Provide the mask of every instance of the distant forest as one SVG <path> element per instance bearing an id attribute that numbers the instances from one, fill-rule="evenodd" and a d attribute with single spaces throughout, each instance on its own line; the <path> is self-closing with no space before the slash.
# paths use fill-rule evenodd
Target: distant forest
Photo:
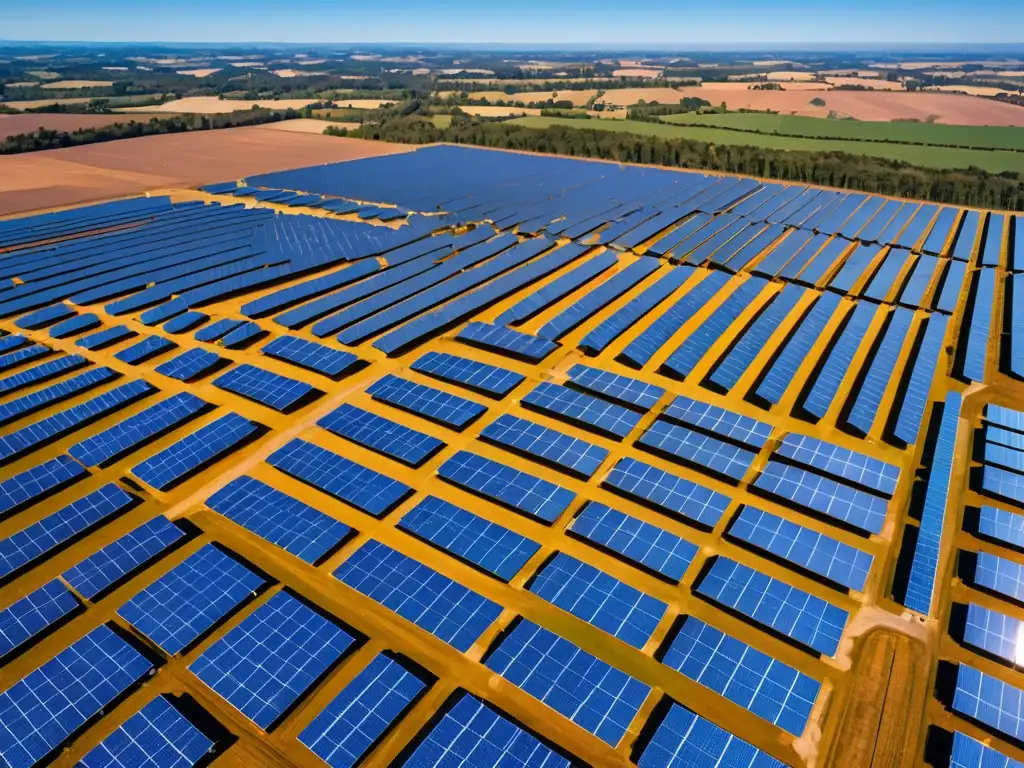
<path id="1" fill-rule="evenodd" d="M 980 169 L 933 169 L 885 159 L 838 152 L 781 151 L 741 145 L 717 145 L 702 142 L 560 126 L 536 129 L 494 121 L 472 120 L 457 114 L 445 129 L 418 115 L 407 114 L 386 118 L 375 124 L 366 122 L 357 130 L 327 128 L 329 134 L 414 144 L 442 142 L 675 167 L 731 173 L 954 204 L 1009 210 L 1024 210 L 1024 182 L 1014 173 L 992 174 Z"/>

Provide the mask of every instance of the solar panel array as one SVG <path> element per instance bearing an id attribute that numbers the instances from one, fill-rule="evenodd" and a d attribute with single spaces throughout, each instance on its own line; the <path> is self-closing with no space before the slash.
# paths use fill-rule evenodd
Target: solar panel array
<path id="1" fill-rule="evenodd" d="M 1024 619 L 1024 414 L 1012 410 L 1024 372 L 1018 219 L 791 185 L 447 146 L 211 187 L 201 203 L 155 198 L 78 208 L 69 222 L 129 222 L 43 238 L 59 222 L 28 216 L 0 228 L 0 308 L 0 659 L 3 669 L 0 762 L 31 766 L 63 748 L 69 765 L 192 765 L 230 756 L 273 764 L 702 765 L 821 765 L 848 762 L 867 619 L 898 635 L 902 613 L 950 636 L 917 656 L 942 682 L 899 731 L 939 766 L 1024 761 L 1008 700 L 1024 689 L 1017 648 Z M 26 703 L 85 663 L 94 687 L 67 685 L 42 707 Z"/>

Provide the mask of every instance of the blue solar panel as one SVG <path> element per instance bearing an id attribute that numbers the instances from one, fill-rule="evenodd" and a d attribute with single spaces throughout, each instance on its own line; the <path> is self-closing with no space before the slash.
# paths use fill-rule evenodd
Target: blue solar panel
<path id="1" fill-rule="evenodd" d="M 163 330 L 169 333 L 177 334 L 186 332 L 207 321 L 210 317 L 206 314 L 198 311 L 189 311 L 178 315 L 166 321 L 163 326 Z"/>
<path id="2" fill-rule="evenodd" d="M 804 410 L 819 420 L 823 418 L 829 410 L 840 387 L 876 313 L 877 306 L 868 302 L 858 302 L 848 317 L 848 320 L 829 351 L 802 405 Z"/>
<path id="3" fill-rule="evenodd" d="M 148 637 L 169 654 L 178 654 L 207 632 L 264 584 L 263 579 L 212 544 L 207 544 L 170 571 L 137 594 L 118 609 L 118 614 Z"/>
<path id="4" fill-rule="evenodd" d="M 300 741 L 332 768 L 350 768 L 358 763 L 379 739 L 426 688 L 426 684 L 398 662 L 388 656 L 381 654 L 375 657 L 316 717 L 297 737 Z"/>
<path id="5" fill-rule="evenodd" d="M 822 472 L 872 490 L 890 498 L 895 491 L 900 473 L 899 467 L 851 450 L 808 436 L 791 433 L 784 438 L 776 450 L 776 454 L 787 458 L 796 463 L 817 469 Z"/>
<path id="6" fill-rule="evenodd" d="M 399 527 L 506 581 L 510 580 L 538 550 L 540 545 L 522 536 L 441 499 L 428 495 L 399 520 Z"/>
<path id="7" fill-rule="evenodd" d="M 219 339 L 242 324 L 243 320 L 231 318 L 222 318 L 207 326 L 196 331 L 194 338 L 198 341 L 207 343 L 211 343 Z"/>
<path id="8" fill-rule="evenodd" d="M 563 553 L 557 553 L 531 581 L 529 588 L 533 593 L 615 637 L 637 648 L 641 648 L 647 643 L 665 612 L 666 604 L 652 597 L 592 566 Z"/>
<path id="9" fill-rule="evenodd" d="M 983 468 L 982 483 L 982 490 L 989 495 L 1006 499 L 1020 503 L 1024 503 L 1024 476 L 1016 472 L 985 464 Z"/>
<path id="10" fill-rule="evenodd" d="M 771 723 L 796 736 L 802 735 L 821 686 L 819 682 L 706 623 L 691 616 L 685 619 L 679 631 L 664 655 L 663 663 Z"/>
<path id="11" fill-rule="evenodd" d="M 690 522 L 697 522 L 701 527 L 713 528 L 730 503 L 728 497 L 687 480 L 625 456 L 613 468 L 605 480 L 604 484 L 640 502 L 652 505 Z"/>
<path id="12" fill-rule="evenodd" d="M 936 371 L 939 356 L 942 350 L 948 320 L 945 316 L 933 314 L 928 321 L 924 336 L 914 360 L 906 391 L 894 430 L 894 435 L 908 445 L 916 442 L 927 403 L 929 390 Z"/>
<path id="13" fill-rule="evenodd" d="M 959 732 L 955 732 L 953 741 L 952 753 L 950 757 L 949 768 L 1024 768 L 1024 764 L 1008 757 L 999 752 L 995 749 Z"/>
<path id="14" fill-rule="evenodd" d="M 571 491 L 526 473 L 466 451 L 459 451 L 437 470 L 441 477 L 455 484 L 519 511 L 549 523 L 553 522 L 565 511 L 575 498 L 575 494 Z"/>
<path id="15" fill-rule="evenodd" d="M 575 723 L 613 746 L 618 744 L 650 691 L 649 686 L 614 668 L 552 632 L 523 619 L 485 659 L 487 667 Z"/>
<path id="16" fill-rule="evenodd" d="M 785 560 L 797 566 L 850 589 L 862 591 L 872 564 L 873 559 L 871 555 L 830 537 L 753 507 L 745 506 L 730 526 L 729 532 L 730 536 Z"/>
<path id="17" fill-rule="evenodd" d="M 672 423 L 664 419 L 657 419 L 635 443 L 639 446 L 670 459 L 677 459 L 700 470 L 720 475 L 735 482 L 741 481 L 755 458 L 755 453 L 699 432 Z"/>
<path id="18" fill-rule="evenodd" d="M 632 406 L 647 411 L 655 405 L 665 392 L 661 387 L 599 369 L 577 364 L 568 371 L 571 385 L 614 401 L 628 407 Z"/>
<path id="19" fill-rule="evenodd" d="M 86 466 L 99 466 L 127 453 L 186 422 L 203 411 L 210 404 L 189 393 L 179 393 L 168 398 L 100 433 L 77 444 L 67 450 L 71 455 Z"/>
<path id="20" fill-rule="evenodd" d="M 637 762 L 638 768 L 701 768 L 705 766 L 720 766 L 724 768 L 785 768 L 784 764 L 738 737 L 674 702 Z"/>
<path id="21" fill-rule="evenodd" d="M 162 516 L 158 516 L 124 535 L 63 573 L 62 577 L 80 594 L 91 599 L 156 557 L 169 547 L 184 537 L 186 533 Z"/>
<path id="22" fill-rule="evenodd" d="M 665 417 L 736 442 L 759 449 L 767 442 L 772 430 L 771 425 L 733 412 L 680 395 L 675 398 L 664 411 Z"/>
<path id="23" fill-rule="evenodd" d="M 40 344 L 15 350 L 6 354 L 0 355 L 0 371 L 4 371 L 17 366 L 25 362 L 37 359 L 50 354 L 51 350 L 47 347 Z"/>
<path id="24" fill-rule="evenodd" d="M 868 434 L 880 410 L 880 405 L 891 377 L 898 371 L 898 363 L 907 333 L 914 318 L 914 312 L 898 307 L 890 316 L 880 345 L 873 349 L 868 369 L 856 392 L 856 397 L 847 419 L 848 423 L 863 434 Z"/>
<path id="25" fill-rule="evenodd" d="M 39 636 L 78 608 L 80 604 L 71 592 L 58 580 L 52 580 L 0 611 L 0 659 L 4 658 L 27 642 Z"/>
<path id="26" fill-rule="evenodd" d="M 492 397 L 502 398 L 526 379 L 520 374 L 473 360 L 444 353 L 428 352 L 410 365 L 411 369 L 451 383 L 459 384 Z"/>
<path id="27" fill-rule="evenodd" d="M 1015 547 L 1024 549 L 1024 516 L 989 506 L 984 506 L 980 509 L 978 521 L 978 534 L 1001 541 Z"/>
<path id="28" fill-rule="evenodd" d="M 501 613 L 501 606 L 411 558 L 376 541 L 369 541 L 339 566 L 333 575 L 342 582 L 461 651 L 466 652 Z"/>
<path id="29" fill-rule="evenodd" d="M 189 670 L 258 726 L 267 730 L 353 645 L 354 638 L 337 625 L 286 592 L 278 592 L 208 649 L 189 666 Z"/>
<path id="30" fill-rule="evenodd" d="M 299 439 L 294 439 L 269 457 L 267 461 L 272 466 L 358 508 L 363 511 L 376 517 L 381 517 L 413 491 L 410 487 L 313 444 Z"/>
<path id="31" fill-rule="evenodd" d="M 221 339 L 220 344 L 226 348 L 233 349 L 243 348 L 256 339 L 266 334 L 259 325 L 252 321 L 248 321 L 229 332 Z"/>
<path id="32" fill-rule="evenodd" d="M 176 485 L 254 435 L 260 426 L 234 413 L 228 413 L 185 437 L 162 451 L 132 468 L 133 475 L 158 490 L 166 490 Z"/>
<path id="33" fill-rule="evenodd" d="M 149 336 L 127 348 L 116 353 L 114 357 L 123 362 L 134 365 L 145 361 L 177 346 L 174 341 L 156 336 Z"/>
<path id="34" fill-rule="evenodd" d="M 1024 567 L 1014 561 L 985 552 L 978 552 L 973 582 L 976 586 L 988 589 L 1018 601 L 1024 601 Z"/>
<path id="35" fill-rule="evenodd" d="M 286 412 L 292 409 L 300 402 L 305 400 L 316 390 L 306 383 L 266 371 L 249 364 L 242 364 L 221 375 L 213 381 L 214 386 L 230 391 L 279 411 Z"/>
<path id="36" fill-rule="evenodd" d="M 481 438 L 536 460 L 550 464 L 569 473 L 588 478 L 595 473 L 608 454 L 606 449 L 527 420 L 504 413 L 481 432 Z"/>
<path id="37" fill-rule="evenodd" d="M 197 728 L 165 697 L 160 695 L 124 723 L 85 756 L 78 765 L 82 768 L 190 768 L 200 761 L 213 746 L 213 742 Z"/>
<path id="38" fill-rule="evenodd" d="M 87 474 L 82 466 L 68 457 L 61 455 L 0 482 L 0 518 L 5 516 L 81 478 Z"/>
<path id="39" fill-rule="evenodd" d="M 552 341 L 525 334 L 505 327 L 478 322 L 471 322 L 456 336 L 458 340 L 493 351 L 510 355 L 536 364 L 559 346 Z"/>
<path id="40" fill-rule="evenodd" d="M 248 476 L 242 476 L 231 481 L 205 501 L 207 506 L 258 536 L 309 563 L 316 563 L 351 534 L 352 528 L 280 491 Z"/>
<path id="41" fill-rule="evenodd" d="M 13 374 L 0 380 L 0 395 L 10 393 L 37 383 L 43 382 L 87 365 L 89 361 L 80 355 L 69 355 L 43 363 L 21 372 Z"/>
<path id="42" fill-rule="evenodd" d="M 388 374 L 373 384 L 367 391 L 373 398 L 457 430 L 461 430 L 485 412 L 485 407 L 473 401 L 447 393 L 438 389 L 421 385 L 403 378 Z"/>
<path id="43" fill-rule="evenodd" d="M 24 767 L 35 765 L 60 746 L 106 706 L 134 685 L 153 668 L 150 662 L 106 625 L 102 624 L 0 694 L 0 757 L 6 765 Z"/>
<path id="44" fill-rule="evenodd" d="M 813 472 L 771 460 L 752 486 L 756 489 L 791 502 L 799 507 L 808 509 L 838 520 L 865 531 L 876 534 L 881 532 L 887 510 L 887 504 L 885 500 Z"/>
<path id="45" fill-rule="evenodd" d="M 522 404 L 556 416 L 567 419 L 583 427 L 611 437 L 621 438 L 626 436 L 636 427 L 642 416 L 634 411 L 590 395 L 548 382 L 541 382 L 522 399 Z"/>
<path id="46" fill-rule="evenodd" d="M 1007 408 L 993 404 L 989 404 L 985 407 L 984 416 L 985 420 L 992 423 L 1001 425 L 1019 432 L 1024 432 L 1024 412 Z"/>
<path id="47" fill-rule="evenodd" d="M 574 269 L 526 296 L 495 319 L 495 325 L 518 325 L 560 300 L 617 263 L 617 256 L 612 252 L 605 252 L 590 259 Z M 598 290 L 601 286 L 592 286 L 590 290 Z"/>
<path id="48" fill-rule="evenodd" d="M 63 321 L 53 326 L 50 330 L 51 337 L 55 339 L 61 339 L 91 330 L 100 326 L 101 322 L 95 313 L 88 313 L 76 316 Z"/>
<path id="49" fill-rule="evenodd" d="M 318 372 L 333 378 L 339 377 L 358 363 L 359 358 L 351 353 L 333 349 L 323 344 L 291 336 L 282 336 L 262 346 L 261 353 Z"/>
<path id="50" fill-rule="evenodd" d="M 1021 701 L 1024 691 L 1001 680 L 961 662 L 958 668 L 956 687 L 952 704 L 953 710 L 973 719 L 1010 737 L 1019 740 L 1024 736 L 1024 718 L 1021 706 Z"/>
<path id="51" fill-rule="evenodd" d="M 1024 622 L 1001 613 L 970 602 L 967 608 L 966 620 L 963 631 L 964 642 L 980 650 L 993 655 L 1010 664 L 1017 664 L 1019 655 L 1018 647 L 1021 635 L 1024 630 Z"/>
<path id="52" fill-rule="evenodd" d="M 216 353 L 198 348 L 194 348 L 186 351 L 156 367 L 155 371 L 163 375 L 183 381 L 189 381 L 201 375 L 219 363 L 221 359 Z"/>
<path id="53" fill-rule="evenodd" d="M 346 403 L 320 419 L 317 424 L 328 431 L 414 467 L 419 466 L 446 445 L 443 441 Z"/>
<path id="54" fill-rule="evenodd" d="M 961 345 L 965 345 L 963 354 L 962 373 L 965 379 L 984 383 L 996 285 L 996 269 L 980 269 L 976 275 L 972 310 L 967 333 L 961 336 Z"/>
<path id="55" fill-rule="evenodd" d="M 570 524 L 568 531 L 627 558 L 645 568 L 662 575 L 674 582 L 680 581 L 698 550 L 697 546 L 656 526 L 625 514 L 605 505 L 595 502 L 588 502 L 581 512 Z"/>
<path id="56" fill-rule="evenodd" d="M 76 345 L 89 350 L 98 350 L 119 342 L 136 335 L 136 333 L 125 326 L 115 326 L 95 333 L 76 341 Z"/>
<path id="57" fill-rule="evenodd" d="M 537 738 L 484 702 L 469 694 L 463 693 L 461 697 L 425 737 L 409 758 L 408 766 L 418 768 L 448 768 L 458 766 L 488 766 L 494 768 L 569 768 L 570 762 Z"/>

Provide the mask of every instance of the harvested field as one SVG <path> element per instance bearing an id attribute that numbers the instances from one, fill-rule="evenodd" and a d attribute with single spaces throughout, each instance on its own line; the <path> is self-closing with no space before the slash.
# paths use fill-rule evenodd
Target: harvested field
<path id="1" fill-rule="evenodd" d="M 199 78 L 211 75 L 221 71 L 221 68 L 206 68 L 202 69 L 197 69 L 181 70 L 176 73 L 180 75 L 190 75 Z"/>
<path id="2" fill-rule="evenodd" d="M 33 132 L 41 128 L 59 131 L 72 131 L 82 128 L 91 128 L 113 124 L 130 122 L 134 119 L 124 115 L 33 113 L 32 114 L 0 115 L 0 141 L 10 136 L 25 133 Z M 134 118 L 137 122 L 142 118 Z"/>
<path id="3" fill-rule="evenodd" d="M 925 90 L 952 93 L 960 93 L 973 96 L 988 97 L 994 97 L 1011 93 L 1016 93 L 1018 89 L 965 85 L 943 85 L 929 87 Z"/>
<path id="4" fill-rule="evenodd" d="M 486 117 L 498 117 L 522 115 L 539 115 L 541 110 L 534 108 L 527 108 L 496 106 L 473 106 L 467 105 L 459 108 L 468 114 Z"/>
<path id="5" fill-rule="evenodd" d="M 613 77 L 626 77 L 654 78 L 658 77 L 662 74 L 663 70 L 659 69 L 641 68 L 626 68 L 624 69 L 618 69 L 612 72 Z"/>
<path id="6" fill-rule="evenodd" d="M 281 70 L 274 70 L 273 74 L 279 77 L 286 78 L 291 78 L 303 76 L 326 75 L 330 74 L 326 72 L 306 71 L 290 69 L 283 69 Z"/>
<path id="7" fill-rule="evenodd" d="M 344 122 L 316 119 L 295 119 L 293 120 L 285 120 L 260 126 L 252 126 L 267 130 L 289 133 L 322 134 L 326 128 L 331 127 L 353 130 L 360 127 L 361 123 L 353 122 Z"/>
<path id="8" fill-rule="evenodd" d="M 43 70 L 26 70 L 25 74 L 44 80 L 55 80 L 61 77 L 59 73 Z"/>
<path id="9" fill-rule="evenodd" d="M 78 98 L 60 98 L 20 101 L 11 101 L 5 102 L 5 105 L 13 109 L 22 110 L 31 109 L 58 104 L 80 104 L 87 103 L 92 100 L 91 98 L 82 97 Z"/>
<path id="10" fill-rule="evenodd" d="M 597 90 L 565 90 L 561 91 L 525 91 L 508 94 L 503 91 L 493 91 L 473 92 L 469 94 L 472 99 L 485 99 L 489 101 L 509 101 L 513 102 L 520 101 L 526 103 L 544 101 L 551 99 L 557 101 L 571 101 L 574 106 L 584 106 L 591 98 L 597 94 Z M 443 91 L 436 94 L 439 98 L 445 99 L 458 94 L 458 91 Z"/>
<path id="11" fill-rule="evenodd" d="M 243 100 L 225 99 L 210 96 L 188 97 L 167 102 L 157 106 L 119 108 L 118 112 L 133 113 L 213 114 L 220 114 L 247 110 L 257 106 L 275 109 L 300 109 L 316 101 L 312 99 L 263 100 Z"/>
<path id="12" fill-rule="evenodd" d="M 44 89 L 61 90 L 66 90 L 90 88 L 109 87 L 113 85 L 113 81 L 83 80 L 57 80 L 59 81 L 49 82 L 40 86 Z"/>
<path id="13" fill-rule="evenodd" d="M 811 81 L 815 79 L 815 74 L 805 71 L 773 71 L 767 73 L 767 79 L 771 81 Z"/>
<path id="14" fill-rule="evenodd" d="M 345 107 L 359 109 L 375 109 L 385 105 L 394 103 L 393 101 L 372 99 L 353 99 L 335 98 L 334 103 L 339 107 Z"/>
<path id="15" fill-rule="evenodd" d="M 676 104 L 686 95 L 683 90 L 697 91 L 702 89 L 697 88 L 679 89 L 663 87 L 661 88 L 632 88 L 609 90 L 597 101 L 600 103 L 621 106 L 631 106 L 642 100 L 648 103 L 656 101 L 663 104 Z"/>
<path id="16" fill-rule="evenodd" d="M 36 209 L 69 205 L 140 193 L 159 188 L 193 186 L 291 168 L 407 151 L 412 147 L 381 142 L 276 131 L 257 126 L 154 136 L 68 148 L 0 157 L 0 215 Z"/>
<path id="17" fill-rule="evenodd" d="M 991 100 L 985 100 L 966 95 L 931 92 L 843 91 L 833 91 L 820 95 L 829 110 L 860 120 L 881 121 L 914 119 L 927 122 L 933 116 L 935 122 L 963 125 L 1001 125 L 1024 126 L 1024 108 Z M 809 95 L 801 92 L 737 90 L 719 88 L 717 83 L 714 87 L 684 87 L 678 89 L 679 97 L 688 96 L 704 98 L 714 104 L 725 102 L 729 109 L 769 110 L 790 114 L 802 114 L 811 108 Z"/>
<path id="18" fill-rule="evenodd" d="M 877 90 L 889 90 L 900 91 L 905 90 L 904 84 L 875 77 L 843 77 L 825 77 L 826 82 L 833 86 L 861 86 Z"/>

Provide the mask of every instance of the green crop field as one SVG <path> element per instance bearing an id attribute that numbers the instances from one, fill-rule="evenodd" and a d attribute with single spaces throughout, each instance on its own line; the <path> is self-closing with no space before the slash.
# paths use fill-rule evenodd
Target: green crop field
<path id="1" fill-rule="evenodd" d="M 832 120 L 803 116 L 757 113 L 741 113 L 709 114 L 686 113 L 666 116 L 661 119 L 667 123 L 779 134 L 807 138 L 869 141 L 910 142 L 929 145 L 1024 150 L 1024 128 L 997 126 L 968 126 L 905 122 L 868 122 L 848 120 Z"/>
<path id="2" fill-rule="evenodd" d="M 880 143 L 861 141 L 804 138 L 752 133 L 719 128 L 623 120 L 580 120 L 534 116 L 512 119 L 510 124 L 539 129 L 556 126 L 580 129 L 614 131 L 657 136 L 668 139 L 685 139 L 723 145 L 757 146 L 768 149 L 816 152 L 841 152 L 897 160 L 920 166 L 936 168 L 964 168 L 975 166 L 994 173 L 1009 171 L 1024 173 L 1024 152 L 974 149 L 962 149 L 928 146 Z"/>

